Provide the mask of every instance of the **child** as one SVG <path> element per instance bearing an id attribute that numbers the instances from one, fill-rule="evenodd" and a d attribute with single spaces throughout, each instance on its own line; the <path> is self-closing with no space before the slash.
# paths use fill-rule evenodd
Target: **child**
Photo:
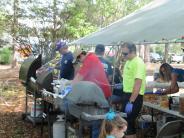
<path id="1" fill-rule="evenodd" d="M 124 133 L 127 129 L 127 123 L 120 115 L 115 113 L 116 112 L 108 112 L 106 115 L 106 116 L 103 122 L 101 127 L 101 131 L 99 137 L 100 138 L 123 138 L 124 134 Z"/>

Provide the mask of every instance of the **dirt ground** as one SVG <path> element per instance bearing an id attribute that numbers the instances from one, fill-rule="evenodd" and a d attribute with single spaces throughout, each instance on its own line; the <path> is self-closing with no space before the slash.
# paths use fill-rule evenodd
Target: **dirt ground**
<path id="1" fill-rule="evenodd" d="M 35 128 L 32 124 L 22 120 L 22 115 L 25 111 L 25 92 L 24 88 L 20 82 L 18 78 L 19 74 L 19 67 L 14 68 L 16 69 L 11 69 L 11 67 L 9 66 L 4 66 L 0 65 L 0 137 L 3 138 L 40 138 L 40 125 L 36 125 L 36 127 Z M 149 63 L 147 64 L 146 65 L 147 71 L 147 75 L 151 76 L 152 75 L 153 75 L 154 70 L 159 68 L 160 64 L 157 64 Z M 184 64 L 175 64 L 174 67 L 184 68 Z M 43 138 L 47 138 L 48 136 L 47 131 L 45 131 Z"/>
<path id="2" fill-rule="evenodd" d="M 18 78 L 19 74 L 19 67 L 14 68 L 16 69 L 11 69 L 11 67 L 9 66 L 4 66 L 0 65 L 0 138 L 38 138 L 42 137 L 40 135 L 41 129 L 40 125 L 33 126 L 33 124 L 27 121 L 23 121 L 22 116 L 22 115 L 25 111 L 25 92 L 24 88 L 20 82 Z M 43 138 L 47 138 L 49 133 L 45 132 L 43 136 Z"/>

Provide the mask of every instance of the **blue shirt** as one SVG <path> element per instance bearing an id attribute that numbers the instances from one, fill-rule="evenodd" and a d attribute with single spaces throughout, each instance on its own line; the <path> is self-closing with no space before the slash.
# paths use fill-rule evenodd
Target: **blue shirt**
<path id="1" fill-rule="evenodd" d="M 173 68 L 172 73 L 177 75 L 177 81 L 180 82 L 184 82 L 184 70 L 183 69 Z"/>
<path id="2" fill-rule="evenodd" d="M 69 53 L 62 54 L 64 55 L 62 56 L 60 64 L 61 64 L 60 71 L 60 78 L 69 79 L 67 80 L 72 80 L 74 76 L 74 68 L 72 63 L 73 59 L 73 56 L 71 52 L 67 52 Z"/>
<path id="3" fill-rule="evenodd" d="M 114 74 L 113 73 L 113 71 L 111 65 L 107 60 L 102 57 L 98 57 L 100 60 L 104 68 L 104 70 L 107 76 Z"/>

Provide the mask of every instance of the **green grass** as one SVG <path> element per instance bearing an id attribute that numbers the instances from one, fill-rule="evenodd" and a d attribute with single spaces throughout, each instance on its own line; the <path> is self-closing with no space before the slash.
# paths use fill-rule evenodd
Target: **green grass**
<path id="1" fill-rule="evenodd" d="M 6 85 L 0 84 L 0 96 L 6 99 L 7 100 L 10 98 L 17 96 L 18 96 L 20 89 L 20 88 L 14 85 Z"/>
<path id="2" fill-rule="evenodd" d="M 12 55 L 12 51 L 8 48 L 4 48 L 0 50 L 0 64 L 9 64 L 10 62 L 11 57 Z"/>

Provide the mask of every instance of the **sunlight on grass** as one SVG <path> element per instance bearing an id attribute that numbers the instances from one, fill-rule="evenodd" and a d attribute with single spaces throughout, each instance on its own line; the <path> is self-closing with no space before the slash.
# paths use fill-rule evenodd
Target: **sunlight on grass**
<path id="1" fill-rule="evenodd" d="M 1 82 L 0 85 L 0 111 L 3 112 L 22 112 L 20 111 L 24 110 L 24 102 L 25 100 L 24 101 L 25 96 L 24 87 L 22 85 L 15 83 L 11 84 L 13 83 L 8 84 L 8 83 Z"/>
<path id="2" fill-rule="evenodd" d="M 2 97 L 8 100 L 8 99 L 13 97 L 16 96 L 22 95 L 24 92 L 23 93 L 24 89 L 24 88 L 20 86 L 14 85 L 16 84 L 12 85 L 8 85 L 0 84 L 0 97 Z"/>

